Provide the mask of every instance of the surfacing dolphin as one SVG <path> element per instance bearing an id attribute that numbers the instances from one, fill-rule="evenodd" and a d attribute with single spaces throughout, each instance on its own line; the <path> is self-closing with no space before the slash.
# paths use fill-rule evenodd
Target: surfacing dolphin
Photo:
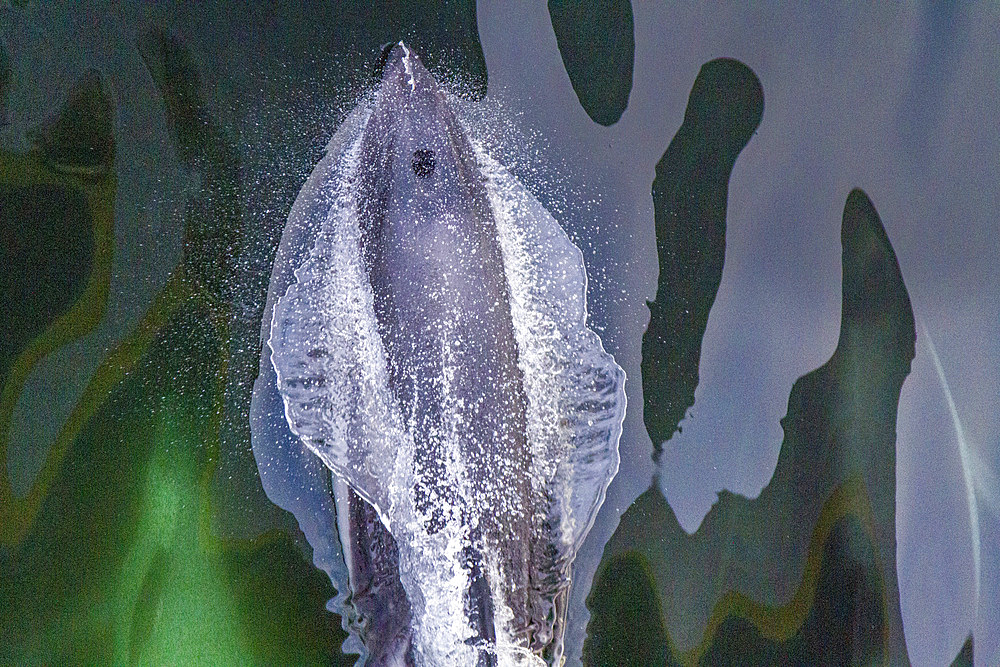
<path id="1" fill-rule="evenodd" d="M 336 586 L 351 588 L 340 600 L 348 629 L 363 641 L 361 663 L 377 665 L 505 665 L 561 662 L 572 561 L 618 468 L 617 445 L 625 409 L 624 374 L 585 323 L 586 276 L 581 254 L 546 210 L 522 185 L 471 140 L 450 98 L 402 41 L 388 53 L 375 95 L 344 121 L 292 208 L 274 266 L 262 334 L 266 340 L 252 406 L 253 447 L 266 489 L 275 502 L 293 511 Z M 300 455 L 303 445 L 333 471 L 332 485 L 343 570 L 334 567 L 330 505 L 309 473 L 288 471 L 309 465 Z M 301 444 L 289 446 L 288 429 Z M 287 487 L 305 483 L 300 494 Z"/>

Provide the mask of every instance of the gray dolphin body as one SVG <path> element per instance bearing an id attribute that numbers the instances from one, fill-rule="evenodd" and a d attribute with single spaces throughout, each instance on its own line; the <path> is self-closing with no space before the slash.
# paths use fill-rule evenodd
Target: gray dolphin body
<path id="1" fill-rule="evenodd" d="M 314 549 L 314 562 L 327 571 L 342 594 L 336 603 L 355 639 L 349 649 L 363 650 L 366 665 L 519 665 L 561 662 L 571 563 L 618 467 L 617 444 L 625 411 L 624 374 L 586 325 L 586 277 L 582 256 L 550 214 L 504 168 L 472 145 L 448 98 L 414 53 L 401 43 L 389 52 L 376 93 L 345 120 L 292 207 L 275 260 L 262 329 L 265 341 L 251 412 L 254 453 L 268 497 L 293 512 Z M 334 474 L 325 480 L 313 464 L 315 454 Z"/>
<path id="2" fill-rule="evenodd" d="M 428 531 L 435 532 L 450 511 L 475 525 L 463 555 L 471 571 L 467 605 L 470 622 L 485 645 L 495 641 L 492 595 L 482 560 L 482 550 L 495 549 L 506 581 L 512 585 L 505 601 L 515 614 L 514 625 L 528 635 L 533 618 L 529 600 L 533 537 L 540 527 L 532 526 L 529 474 L 530 456 L 526 440 L 526 405 L 497 230 L 472 148 L 435 79 L 405 45 L 396 45 L 387 58 L 374 108 L 362 137 L 357 202 L 364 260 L 373 293 L 378 330 L 387 354 L 390 386 L 416 443 L 419 510 L 429 516 Z M 368 545 L 388 543 L 380 524 L 373 526 L 372 515 L 357 507 L 351 523 L 355 589 L 392 590 L 395 600 L 394 573 L 369 565 Z M 489 498 L 490 513 L 460 505 L 445 469 L 448 456 L 440 435 L 450 427 L 445 421 L 454 420 L 461 432 L 459 457 L 470 466 L 468 477 L 476 498 Z M 481 653 L 482 664 L 493 664 L 490 652 Z"/>

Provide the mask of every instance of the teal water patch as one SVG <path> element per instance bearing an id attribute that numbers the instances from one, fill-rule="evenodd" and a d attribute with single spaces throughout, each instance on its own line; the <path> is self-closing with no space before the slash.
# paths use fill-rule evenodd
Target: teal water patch
<path id="1" fill-rule="evenodd" d="M 966 640 L 955 659 L 951 664 L 951 667 L 972 667 L 974 664 L 974 644 L 973 637 L 970 635 Z"/>
<path id="2" fill-rule="evenodd" d="M 0 310 L 5 314 L 0 320 L 0 378 L 5 377 L 18 354 L 61 315 L 68 311 L 85 289 L 91 268 L 94 245 L 93 222 L 86 198 L 81 190 L 54 184 L 41 184 L 22 186 L 0 183 Z"/>
<path id="3" fill-rule="evenodd" d="M 139 51 L 163 101 L 171 137 L 181 161 L 201 179 L 198 194 L 186 205 L 183 221 L 183 248 L 186 274 L 217 304 L 231 305 L 248 280 L 244 259 L 243 208 L 239 196 L 241 163 L 239 154 L 219 122 L 210 112 L 202 96 L 201 81 L 192 53 L 177 37 L 158 30 L 150 30 L 138 42 Z"/>
<path id="4" fill-rule="evenodd" d="M 667 633 L 662 621 L 662 612 L 654 580 L 647 561 L 640 553 L 626 552 L 611 559 L 599 572 L 588 599 L 592 615 L 583 652 L 583 662 L 588 665 L 615 665 L 641 667 L 664 667 L 676 665 Z"/>
<path id="5" fill-rule="evenodd" d="M 704 666 L 743 665 L 885 665 L 886 656 L 883 638 L 885 630 L 885 591 L 876 554 L 863 526 L 855 517 L 847 516 L 837 523 L 824 546 L 820 574 L 814 601 L 802 626 L 785 641 L 768 640 L 749 619 L 734 615 L 723 621 L 708 649 L 701 657 L 699 664 Z"/>

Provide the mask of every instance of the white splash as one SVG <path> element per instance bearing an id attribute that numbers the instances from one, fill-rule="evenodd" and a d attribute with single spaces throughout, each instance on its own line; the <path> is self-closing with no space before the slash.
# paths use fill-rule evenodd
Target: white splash
<path id="1" fill-rule="evenodd" d="M 928 348 L 945 396 L 956 434 L 966 491 L 972 540 L 976 607 L 979 603 L 981 574 L 981 552 L 979 515 L 976 491 L 978 476 L 976 470 L 977 466 L 969 447 L 959 415 L 939 357 L 928 329 L 922 321 L 921 328 L 928 345 Z"/>
<path id="2" fill-rule="evenodd" d="M 268 345 L 289 428 L 324 464 L 373 506 L 398 545 L 400 579 L 412 608 L 414 649 L 420 664 L 474 664 L 481 650 L 493 652 L 501 665 L 541 664 L 541 659 L 526 648 L 523 628 L 514 627 L 514 613 L 505 602 L 510 590 L 494 553 L 484 553 L 490 583 L 496 638 L 494 646 L 475 646 L 464 603 L 473 575 L 461 554 L 473 543 L 469 532 L 477 517 L 492 511 L 491 499 L 474 489 L 462 453 L 463 424 L 448 418 L 461 412 L 448 405 L 449 365 L 440 379 L 445 390 L 444 425 L 433 436 L 444 455 L 444 485 L 453 496 L 430 504 L 444 511 L 443 528 L 431 533 L 428 510 L 420 511 L 414 490 L 423 485 L 415 464 L 416 445 L 388 384 L 387 355 L 377 330 L 372 289 L 360 253 L 360 234 L 354 194 L 359 165 L 362 121 L 352 126 L 350 138 L 339 137 L 339 153 L 317 178 L 324 185 L 300 196 L 313 219 L 290 219 L 287 228 L 314 226 L 307 256 L 278 258 L 298 265 L 285 291 L 276 293 Z M 551 620 L 560 616 L 555 600 L 569 589 L 571 564 L 595 517 L 619 465 L 618 444 L 625 412 L 624 374 L 586 324 L 586 275 L 582 254 L 546 209 L 502 166 L 473 143 L 497 229 L 527 402 L 527 435 L 532 458 L 529 478 L 536 508 L 550 528 L 537 538 L 554 547 L 555 557 L 533 576 Z M 561 655 L 561 628 L 535 627 L 536 636 L 554 642 L 556 656 Z"/>
<path id="3" fill-rule="evenodd" d="M 408 82 L 411 88 L 411 92 L 415 92 L 415 82 L 414 73 L 411 60 L 411 52 L 402 40 L 397 44 L 404 50 L 404 57 L 403 62 L 406 74 L 408 75 Z"/>

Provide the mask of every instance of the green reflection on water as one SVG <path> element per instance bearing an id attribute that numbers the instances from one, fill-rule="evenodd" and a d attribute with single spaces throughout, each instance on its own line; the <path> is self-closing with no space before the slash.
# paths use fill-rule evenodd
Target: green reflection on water
<path id="1" fill-rule="evenodd" d="M 212 498 L 209 483 L 217 459 L 219 370 L 225 365 L 222 342 L 197 298 L 179 308 L 128 378 L 119 385 L 73 443 L 32 527 L 18 546 L 0 552 L 0 569 L 9 574 L 0 581 L 0 663 L 105 664 L 348 664 L 338 650 L 344 637 L 338 618 L 324 609 L 334 592 L 326 577 L 311 564 L 288 535 L 276 532 L 250 540 L 227 541 L 215 537 L 211 523 Z"/>
<path id="2" fill-rule="evenodd" d="M 155 446 L 145 472 L 143 497 L 134 540 L 119 574 L 117 591 L 119 615 L 114 645 L 115 662 L 151 664 L 235 664 L 243 662 L 250 653 L 241 635 L 238 611 L 211 549 L 201 548 L 198 532 L 197 499 L 199 495 L 197 463 L 193 454 L 196 442 L 184 427 L 194 421 L 168 405 L 161 412 L 152 430 Z"/>

